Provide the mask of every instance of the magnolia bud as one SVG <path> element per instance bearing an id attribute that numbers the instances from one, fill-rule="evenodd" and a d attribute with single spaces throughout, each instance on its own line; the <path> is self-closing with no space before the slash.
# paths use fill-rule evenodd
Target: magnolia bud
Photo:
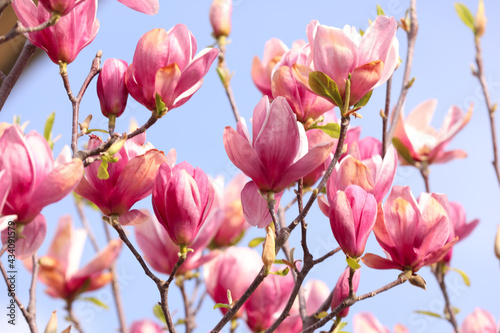
<path id="1" fill-rule="evenodd" d="M 500 226 L 498 226 L 498 228 L 495 240 L 495 245 L 494 250 L 495 248 L 495 254 L 498 259 L 500 259 Z"/>
<path id="2" fill-rule="evenodd" d="M 275 237 L 276 239 L 274 225 L 272 222 L 271 224 L 267 226 L 266 231 L 267 232 L 264 244 L 263 245 L 262 261 L 263 261 L 265 268 L 265 273 L 268 274 L 274 261 L 276 256 L 275 247 Z"/>
<path id="3" fill-rule="evenodd" d="M 111 114 L 117 117 L 121 116 L 125 109 L 127 103 L 128 93 L 125 83 L 125 75 L 128 66 L 127 62 L 118 59 L 110 58 L 105 61 L 97 81 L 97 93 L 99 98 L 102 114 L 109 118 Z"/>
<path id="4" fill-rule="evenodd" d="M 231 31 L 231 24 L 232 4 L 232 0 L 214 0 L 210 8 L 210 12 L 209 16 L 213 31 L 215 37 L 218 38 L 222 36 L 228 36 Z"/>
<path id="5" fill-rule="evenodd" d="M 483 0 L 480 0 L 479 2 L 475 20 L 474 25 L 475 36 L 480 37 L 484 34 L 486 27 L 487 19 L 485 15 L 485 11 L 484 4 Z"/>

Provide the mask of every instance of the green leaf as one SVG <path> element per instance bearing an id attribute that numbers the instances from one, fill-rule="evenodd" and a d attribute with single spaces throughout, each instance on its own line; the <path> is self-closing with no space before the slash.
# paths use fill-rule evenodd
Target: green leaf
<path id="1" fill-rule="evenodd" d="M 319 129 L 323 131 L 326 134 L 335 139 L 338 139 L 340 135 L 340 125 L 332 122 L 325 125 L 314 125 L 309 128 L 310 129 Z"/>
<path id="2" fill-rule="evenodd" d="M 454 313 L 455 314 L 461 313 L 460 312 L 461 310 L 459 308 L 452 306 L 452 310 Z"/>
<path id="3" fill-rule="evenodd" d="M 438 318 L 443 319 L 444 319 L 441 315 L 434 312 L 429 311 L 417 310 L 413 312 L 429 316 Z"/>
<path id="4" fill-rule="evenodd" d="M 103 302 L 97 298 L 95 297 L 83 297 L 79 298 L 82 300 L 88 301 L 99 307 L 106 309 L 104 310 L 109 310 L 109 309 L 108 305 Z"/>
<path id="5" fill-rule="evenodd" d="M 186 323 L 185 319 L 179 318 L 174 324 L 174 326 L 182 325 Z"/>
<path id="6" fill-rule="evenodd" d="M 157 319 L 158 319 L 165 324 L 166 324 L 166 320 L 162 309 L 160 305 L 159 304 L 155 304 L 153 308 L 153 313 Z"/>
<path id="7" fill-rule="evenodd" d="M 49 142 L 50 142 L 52 135 L 52 128 L 54 123 L 55 117 L 55 111 L 48 116 L 48 117 L 45 124 L 44 131 L 44 138 Z"/>
<path id="8" fill-rule="evenodd" d="M 355 104 L 353 108 L 355 109 L 359 109 L 365 106 L 369 101 L 372 95 L 373 91 L 374 90 L 370 91 L 366 94 Z"/>
<path id="9" fill-rule="evenodd" d="M 98 179 L 102 179 L 104 180 L 109 178 L 109 174 L 107 170 L 108 166 L 108 162 L 106 160 L 102 160 L 98 170 L 98 176 L 97 174 Z"/>
<path id="10" fill-rule="evenodd" d="M 215 309 L 223 307 L 224 308 L 230 309 L 229 305 L 227 304 L 222 303 L 218 303 L 214 305 L 213 309 L 215 310 Z"/>
<path id="11" fill-rule="evenodd" d="M 355 270 L 360 268 L 361 266 L 356 259 L 350 257 L 346 257 L 347 264 L 353 269 Z"/>
<path id="12" fill-rule="evenodd" d="M 377 15 L 381 15 L 385 16 L 385 13 L 381 6 L 378 4 L 377 5 Z"/>
<path id="13" fill-rule="evenodd" d="M 248 246 L 251 248 L 254 248 L 266 240 L 265 239 L 264 237 L 258 237 L 253 239 L 249 242 Z"/>
<path id="14" fill-rule="evenodd" d="M 393 145 L 401 157 L 407 162 L 411 165 L 415 165 L 417 163 L 416 162 L 411 156 L 409 149 L 405 146 L 403 144 L 398 138 L 393 138 L 392 141 Z"/>
<path id="15" fill-rule="evenodd" d="M 459 17 L 463 22 L 466 25 L 474 32 L 475 32 L 475 26 L 474 21 L 475 21 L 473 16 L 469 9 L 463 4 L 459 3 L 455 3 L 454 5 L 457 13 Z"/>
<path id="16" fill-rule="evenodd" d="M 155 98 L 156 106 L 156 110 L 158 117 L 159 118 L 166 114 L 168 110 L 168 108 L 166 108 L 166 104 L 162 101 L 161 96 L 157 93 L 156 92 Z"/>
<path id="17" fill-rule="evenodd" d="M 348 323 L 346 322 L 340 322 L 337 326 L 333 331 L 332 333 L 340 333 L 344 331 L 340 331 L 346 326 L 347 326 Z"/>
<path id="18" fill-rule="evenodd" d="M 274 264 L 284 264 L 283 260 L 279 259 L 275 259 L 274 262 Z"/>
<path id="19" fill-rule="evenodd" d="M 362 37 L 364 35 L 365 31 L 360 28 L 359 29 L 359 33 Z"/>
<path id="20" fill-rule="evenodd" d="M 88 129 L 87 131 L 87 135 L 89 133 L 96 132 L 107 133 L 105 134 L 109 133 L 108 131 L 101 129 Z"/>
<path id="21" fill-rule="evenodd" d="M 463 271 L 462 270 L 450 267 L 447 269 L 449 269 L 456 272 L 460 274 L 466 286 L 470 287 L 470 280 L 467 274 Z"/>
<path id="22" fill-rule="evenodd" d="M 268 272 L 271 274 L 282 276 L 286 276 L 289 272 L 290 271 L 289 267 L 287 267 L 283 270 L 281 270 L 274 272 Z"/>
<path id="23" fill-rule="evenodd" d="M 343 104 L 342 98 L 338 89 L 337 83 L 327 75 L 319 71 L 314 71 L 309 74 L 309 84 L 312 90 L 317 94 L 328 99 L 342 110 Z"/>
<path id="24" fill-rule="evenodd" d="M 316 315 L 315 314 L 315 318 L 320 319 L 324 318 L 329 314 L 327 313 L 329 312 L 323 311 L 321 312 Z"/>

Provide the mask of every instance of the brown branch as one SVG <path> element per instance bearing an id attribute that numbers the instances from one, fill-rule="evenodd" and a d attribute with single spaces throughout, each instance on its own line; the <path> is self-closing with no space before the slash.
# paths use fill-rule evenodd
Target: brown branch
<path id="1" fill-rule="evenodd" d="M 73 326 L 78 332 L 83 333 L 84 333 L 79 320 L 74 313 L 72 309 L 72 302 L 74 301 L 68 301 L 65 308 L 68 313 L 68 317 L 73 324 Z"/>
<path id="2" fill-rule="evenodd" d="M 2 14 L 5 9 L 9 6 L 12 1 L 13 0 L 1 0 L 0 3 L 0 18 Z"/>
<path id="3" fill-rule="evenodd" d="M 233 112 L 236 122 L 239 122 L 240 116 L 236 103 L 232 89 L 230 83 L 231 77 L 232 75 L 230 74 L 225 61 L 226 47 L 227 42 L 226 40 L 226 36 L 220 36 L 217 41 L 220 50 L 218 58 L 218 62 L 217 71 L 221 80 Z"/>
<path id="4" fill-rule="evenodd" d="M 385 107 L 384 112 L 382 116 L 382 159 L 385 156 L 387 148 L 387 126 L 388 116 L 390 112 L 391 91 L 392 85 L 392 75 L 391 75 L 386 84 L 386 94 Z"/>
<path id="5" fill-rule="evenodd" d="M 479 36 L 475 36 L 476 60 L 477 68 L 476 75 L 480 83 L 484 96 L 489 118 L 491 134 L 492 141 L 493 155 L 493 159 L 492 163 L 496 174 L 498 182 L 500 186 L 500 170 L 498 156 L 498 151 L 496 134 L 495 123 L 495 110 L 496 106 L 492 102 L 490 96 L 488 87 L 484 71 L 484 66 L 482 56 L 482 50 Z"/>
<path id="6" fill-rule="evenodd" d="M 459 333 L 459 330 L 454 311 L 449 298 L 446 285 L 444 278 L 445 274 L 444 270 L 444 266 L 442 263 L 438 263 L 435 268 L 432 270 L 437 280 L 443 295 L 445 302 L 445 306 L 444 310 L 446 319 L 453 327 L 455 333 Z"/>
<path id="7" fill-rule="evenodd" d="M 21 52 L 8 76 L 4 79 L 0 88 L 0 111 L 2 110 L 4 105 L 12 90 L 24 69 L 34 53 L 37 48 L 27 39 Z"/>
<path id="8" fill-rule="evenodd" d="M 386 150 L 392 141 L 396 126 L 399 120 L 400 114 L 404 105 L 408 91 L 411 86 L 410 81 L 411 69 L 413 61 L 415 44 L 418 31 L 418 24 L 417 11 L 416 6 L 417 0 L 410 0 L 410 29 L 407 33 L 407 55 L 401 91 L 393 114 L 391 118 L 391 124 L 389 130 L 387 134 L 386 145 Z"/>
<path id="9" fill-rule="evenodd" d="M 36 327 L 36 287 L 39 269 L 38 258 L 36 253 L 32 255 L 32 275 L 30 287 L 29 292 L 29 300 L 27 310 L 30 315 L 30 320 L 33 324 L 29 326 L 31 327 L 32 326 Z"/>
<path id="10" fill-rule="evenodd" d="M 185 315 L 185 323 L 186 333 L 191 333 L 195 325 L 193 325 L 193 318 L 190 304 L 191 304 L 186 293 L 183 280 L 182 279 L 178 286 L 181 292 L 182 297 L 184 305 Z"/>
<path id="11" fill-rule="evenodd" d="M 49 20 L 40 24 L 40 25 L 33 27 L 23 27 L 21 22 L 17 21 L 15 25 L 7 34 L 0 36 L 0 44 L 4 43 L 16 37 L 21 34 L 39 31 L 45 29 L 54 25 L 58 22 L 60 18 L 60 14 L 53 13 Z M 3 12 L 3 7 L 2 10 Z"/>
<path id="12" fill-rule="evenodd" d="M 330 308 L 333 296 L 333 291 L 335 290 L 332 290 L 327 298 L 315 312 L 311 315 L 307 317 L 303 323 L 303 327 L 309 327 L 320 319 L 316 317 L 320 314 L 320 313 L 325 311 L 329 308 Z"/>
<path id="13" fill-rule="evenodd" d="M 328 258 L 332 256 L 341 250 L 340 246 L 339 248 L 338 246 L 337 248 L 327 253 L 321 257 L 313 261 L 314 266 L 315 265 L 322 262 Z"/>
<path id="14" fill-rule="evenodd" d="M 430 170 L 429 170 L 426 162 L 422 162 L 420 166 L 420 170 L 422 177 L 423 178 L 426 190 L 427 193 L 431 193 L 430 189 L 429 176 Z"/>
<path id="15" fill-rule="evenodd" d="M 79 199 L 75 199 L 75 205 L 77 209 L 77 213 L 88 236 L 95 252 L 99 252 L 99 246 L 96 240 L 95 236 L 89 223 L 85 215 L 84 208 L 83 199 L 77 198 Z"/>

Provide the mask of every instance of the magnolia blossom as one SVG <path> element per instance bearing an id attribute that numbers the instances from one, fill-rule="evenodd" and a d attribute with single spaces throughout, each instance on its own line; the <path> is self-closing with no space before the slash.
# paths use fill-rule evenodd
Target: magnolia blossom
<path id="1" fill-rule="evenodd" d="M 99 22 L 96 18 L 97 6 L 97 0 L 86 0 L 75 6 L 64 16 L 62 16 L 56 24 L 40 31 L 29 32 L 25 35 L 34 45 L 46 51 L 50 59 L 56 64 L 60 61 L 68 64 L 75 60 L 78 54 L 82 49 L 93 41 L 99 29 Z M 49 20 L 52 14 L 42 5 L 36 6 L 32 0 L 13 0 L 12 5 L 18 18 L 25 27 L 32 27 L 37 26 Z"/>
<path id="2" fill-rule="evenodd" d="M 1 233 L 1 240 L 3 244 L 7 243 L 9 238 L 16 237 L 14 252 L 16 259 L 23 260 L 30 257 L 39 249 L 45 238 L 47 230 L 47 225 L 45 217 L 41 214 L 38 214 L 30 223 L 24 224 L 19 224 L 15 226 L 15 231 L 13 230 L 14 226 L 7 223 L 5 223 L 5 228 Z M 12 221 L 14 220 L 8 219 Z"/>
<path id="3" fill-rule="evenodd" d="M 162 224 L 153 216 L 147 211 L 143 212 L 149 217 L 145 222 L 134 227 L 137 242 L 145 260 L 152 268 L 158 272 L 170 275 L 179 258 L 179 247 L 171 240 Z M 186 258 L 184 262 L 179 268 L 178 272 L 180 274 L 199 267 L 216 256 L 217 251 L 212 251 L 207 254 L 202 253 L 219 226 L 219 217 L 212 215 L 203 226 L 197 238 L 190 246 L 193 250 Z"/>
<path id="4" fill-rule="evenodd" d="M 213 260 L 204 265 L 203 274 L 207 292 L 216 303 L 228 304 L 228 289 L 231 293 L 232 300 L 239 300 L 258 274 L 262 266 L 262 261 L 259 254 L 254 250 L 248 248 L 236 247 L 229 247 L 222 253 Z M 238 313 L 241 315 L 247 303 L 245 303 Z M 224 315 L 228 310 L 222 307 L 220 309 Z"/>
<path id="5" fill-rule="evenodd" d="M 347 25 L 342 29 L 321 25 L 314 19 L 307 27 L 307 32 L 311 53 L 310 59 L 313 63 L 312 67 L 298 64 L 294 66 L 297 77 L 307 88 L 308 84 L 308 75 L 313 70 L 322 72 L 331 78 L 337 84 L 340 95 L 344 101 L 346 79 L 351 75 L 351 83 L 349 105 L 354 105 L 370 91 L 386 82 L 399 64 L 399 44 L 396 36 L 397 24 L 395 19 L 379 15 L 371 24 L 362 37 L 355 28 Z"/>
<path id="6" fill-rule="evenodd" d="M 119 2 L 132 9 L 149 15 L 155 15 L 159 10 L 159 1 L 157 0 L 118 0 Z"/>
<path id="7" fill-rule="evenodd" d="M 133 62 L 128 68 L 125 79 L 126 85 L 131 96 L 147 108 L 152 111 L 157 109 L 157 96 L 161 98 L 167 111 L 180 106 L 187 102 L 196 91 L 201 87 L 204 77 L 218 54 L 218 49 L 212 48 L 206 48 L 196 55 L 197 46 L 195 38 L 185 25 L 179 23 L 167 32 L 163 29 L 153 29 L 142 36 L 137 45 L 134 55 Z"/>
<path id="8" fill-rule="evenodd" d="M 144 320 L 135 321 L 131 324 L 129 332 L 132 333 L 162 333 L 163 331 L 160 325 L 153 321 L 146 319 L 142 319 Z"/>
<path id="9" fill-rule="evenodd" d="M 11 181 L 9 176 L 6 170 L 1 170 L 0 173 L 0 231 L 1 231 L 8 227 L 8 222 L 17 220 L 17 215 L 9 215 L 3 216 L 2 211 L 9 193 L 11 185 Z M 1 137 L 1 132 L 0 135 Z"/>
<path id="10" fill-rule="evenodd" d="M 458 237 L 459 242 L 469 236 L 471 232 L 475 229 L 479 222 L 479 219 L 475 219 L 467 224 L 466 219 L 466 213 L 464 207 L 460 203 L 456 202 L 449 202 L 450 211 L 449 212 L 450 219 L 452 224 L 452 228 L 450 233 L 449 240 L 450 242 L 453 238 Z M 446 255 L 443 259 L 444 262 L 449 263 L 452 257 L 453 247 Z"/>
<path id="11" fill-rule="evenodd" d="M 138 210 L 130 210 L 133 205 L 151 194 L 156 173 L 161 164 L 168 162 L 163 153 L 153 148 L 150 144 L 144 145 L 146 139 L 144 132 L 125 142 L 123 147 L 116 155 L 118 162 L 108 164 L 109 179 L 100 179 L 97 174 L 102 161 L 96 161 L 85 168 L 85 174 L 75 191 L 76 193 L 97 205 L 104 215 L 108 216 L 115 215 L 119 216 L 119 222 L 123 225 L 142 223 L 148 217 Z M 93 149 L 101 144 L 102 140 L 96 136 L 91 136 L 88 145 L 88 149 Z"/>
<path id="12" fill-rule="evenodd" d="M 497 325 L 493 316 L 488 312 L 480 308 L 476 308 L 473 313 L 468 315 L 465 319 L 461 326 L 460 333 L 497 333 L 498 331 Z"/>
<path id="13" fill-rule="evenodd" d="M 118 59 L 110 58 L 105 61 L 99 74 L 97 82 L 97 92 L 99 99 L 102 114 L 106 117 L 113 115 L 117 117 L 121 116 L 125 109 L 128 97 L 128 92 L 125 83 L 125 75 L 128 65 L 125 61 Z"/>
<path id="14" fill-rule="evenodd" d="M 219 38 L 221 36 L 229 36 L 231 29 L 232 2 L 232 0 L 214 0 L 211 5 L 210 8 L 209 16 L 215 38 Z"/>
<path id="15" fill-rule="evenodd" d="M 466 152 L 462 150 L 457 150 L 445 151 L 447 146 L 453 138 L 469 121 L 473 111 L 472 104 L 467 113 L 463 112 L 459 107 L 455 106 L 450 107 L 439 132 L 429 125 L 437 105 L 437 100 L 431 99 L 420 104 L 410 112 L 405 121 L 402 111 L 400 114 L 400 119 L 398 120 L 394 136 L 407 151 L 412 160 L 407 160 L 405 153 L 400 152 L 401 160 L 403 164 L 414 164 L 415 162 L 438 163 L 444 163 L 456 158 L 463 158 L 467 156 Z"/>
<path id="16" fill-rule="evenodd" d="M 331 309 L 333 310 L 342 303 L 343 300 L 349 296 L 350 289 L 349 284 L 350 267 L 347 267 L 340 276 L 334 289 L 332 298 Z M 358 288 L 360 279 L 360 269 L 357 269 L 354 273 L 352 281 L 353 291 L 356 292 Z M 350 308 L 348 307 L 339 312 L 337 316 L 340 317 L 346 317 L 348 314 Z"/>
<path id="17" fill-rule="evenodd" d="M 183 246 L 190 245 L 195 239 L 202 226 L 205 222 L 213 204 L 214 196 L 214 190 L 205 173 L 199 168 L 196 169 L 186 162 L 182 162 L 171 169 L 167 164 L 163 164 L 160 168 L 155 180 L 152 196 L 153 208 L 156 216 L 167 232 L 173 242 L 177 245 Z"/>
<path id="18" fill-rule="evenodd" d="M 375 224 L 377 212 L 377 203 L 373 195 L 369 194 L 359 186 L 355 185 L 349 185 L 345 191 L 338 191 L 330 204 L 330 225 L 335 238 L 345 254 L 350 257 L 357 258 L 363 254 L 367 240 Z"/>
<path id="19" fill-rule="evenodd" d="M 281 192 L 294 181 L 301 178 L 311 172 L 327 158 L 334 143 L 320 144 L 307 152 L 307 138 L 302 125 L 296 122 L 296 118 L 286 100 L 282 97 L 277 97 L 271 104 L 265 95 L 254 110 L 252 124 L 253 140 L 251 140 L 244 118 L 239 119 L 236 132 L 232 127 L 226 127 L 224 133 L 224 145 L 231 162 L 252 179 L 260 190 L 266 192 L 271 191 L 277 193 Z"/>
<path id="20" fill-rule="evenodd" d="M 110 282 L 112 278 L 111 274 L 108 270 L 120 253 L 121 245 L 121 241 L 117 239 L 110 241 L 106 247 L 96 254 L 94 258 L 86 265 L 82 268 L 78 269 L 86 238 L 86 232 L 82 229 L 74 229 L 71 220 L 71 216 L 63 216 L 60 220 L 54 237 L 47 254 L 39 258 L 39 272 L 38 279 L 49 288 L 45 291 L 51 296 L 57 298 L 61 298 L 71 302 L 83 292 L 92 291 L 100 288 Z"/>
<path id="21" fill-rule="evenodd" d="M 11 125 L 6 127 L 0 139 L 0 172 L 5 171 L 6 177 L 10 178 L 10 188 L 1 215 L 17 215 L 17 223 L 27 223 L 32 221 L 41 211 L 46 206 L 60 200 L 70 193 L 79 182 L 83 172 L 83 162 L 79 159 L 72 159 L 68 156 L 69 152 L 65 148 L 58 158 L 54 161 L 52 152 L 45 138 L 33 130 L 25 136 L 17 125 Z"/>
<path id="22" fill-rule="evenodd" d="M 370 313 L 366 312 L 367 313 L 359 313 L 353 316 L 353 333 L 390 333 L 391 331 L 387 327 L 383 326 L 375 316 Z M 409 330 L 402 325 L 398 324 L 394 328 L 394 333 L 409 333 Z"/>
<path id="23" fill-rule="evenodd" d="M 269 210 L 267 201 L 259 192 L 257 185 L 252 180 L 246 184 L 241 193 L 241 200 L 244 218 L 249 225 L 256 226 L 259 228 L 264 228 L 268 226 L 272 220 Z M 275 206 L 274 206 L 276 213 L 279 207 L 281 198 L 284 192 L 284 191 L 274 194 Z"/>
<path id="24" fill-rule="evenodd" d="M 439 262 L 456 242 L 457 238 L 449 241 L 449 237 L 452 227 L 448 214 L 449 208 L 447 196 L 443 194 L 429 193 L 422 193 L 418 202 L 414 198 L 409 187 L 394 186 L 384 205 L 379 204 L 377 220 L 374 228 L 374 232 L 378 242 L 387 255 L 387 259 L 373 254 L 366 254 L 362 259 L 367 266 L 377 269 L 398 269 L 404 271 L 410 268 L 414 273 L 424 266 Z"/>

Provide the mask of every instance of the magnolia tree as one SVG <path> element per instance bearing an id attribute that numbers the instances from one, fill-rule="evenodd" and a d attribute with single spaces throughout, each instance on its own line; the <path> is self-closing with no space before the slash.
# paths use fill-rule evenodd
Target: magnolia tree
<path id="1" fill-rule="evenodd" d="M 244 26 L 256 5 L 239 1 L 233 5 L 242 19 L 232 21 L 233 3 L 229 0 L 216 0 L 210 5 L 177 4 L 183 24 L 169 17 L 170 4 L 161 9 L 157 0 L 118 1 L 141 14 L 116 4 L 117 15 L 97 19 L 97 0 L 14 0 L 1 3 L 0 12 L 11 4 L 19 21 L 0 41 L 12 44 L 23 33 L 27 38 L 11 72 L 3 74 L 0 90 L 0 224 L 2 243 L 0 269 L 5 281 L 2 326 L 7 332 L 174 332 L 178 331 L 283 332 L 392 332 L 385 325 L 393 326 L 395 332 L 498 332 L 498 299 L 496 255 L 500 260 L 500 232 L 496 237 L 496 210 L 480 215 L 484 233 L 472 248 L 460 245 L 477 227 L 480 219 L 470 219 L 469 206 L 497 198 L 500 180 L 494 119 L 496 104 L 491 100 L 498 83 L 488 73 L 489 62 L 483 61 L 482 44 L 487 25 L 484 3 L 480 0 L 475 15 L 463 3 L 449 4 L 441 21 L 428 21 L 429 8 L 417 11 L 417 1 L 367 7 L 366 11 L 336 8 L 333 21 L 331 3 L 290 14 L 299 32 L 286 43 L 262 26 L 271 16 L 253 17 L 254 26 Z M 459 71 L 452 60 L 439 64 L 442 70 L 426 82 L 417 81 L 419 56 L 425 64 L 439 58 L 438 52 L 452 59 L 456 50 L 442 49 L 429 32 L 452 20 L 469 62 L 475 59 L 470 78 L 465 72 L 439 83 L 442 89 L 418 90 L 417 85 L 431 87 L 449 72 Z M 482 150 L 468 167 L 460 166 L 469 151 L 447 147 L 465 126 L 480 113 L 488 115 L 479 121 L 483 132 L 491 131 L 493 154 Z M 431 124 L 439 96 L 476 81 L 475 100 L 458 95 L 457 105 L 450 106 L 438 131 Z M 466 180 L 484 172 L 493 186 L 493 194 Z M 268 8 L 273 20 L 286 27 L 289 22 L 276 15 L 289 9 Z M 40 92 L 27 84 L 34 71 L 42 78 Z M 469 147 L 490 146 L 469 133 Z M 238 41 L 237 29 L 251 31 L 252 40 Z M 38 47 L 45 52 L 36 63 L 28 64 Z M 230 71 L 230 64 L 248 69 L 246 75 Z M 105 43 L 99 40 L 100 31 L 114 36 Z M 466 298 L 467 285 L 477 286 Z M 261 44 L 259 34 L 270 38 Z M 39 125 L 40 114 L 47 122 Z"/>

